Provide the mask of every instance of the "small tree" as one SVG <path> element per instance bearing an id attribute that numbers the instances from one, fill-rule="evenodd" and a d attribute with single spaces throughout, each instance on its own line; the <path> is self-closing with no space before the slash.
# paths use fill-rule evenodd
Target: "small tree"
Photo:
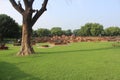
<path id="1" fill-rule="evenodd" d="M 46 8 L 48 1 L 49 0 L 43 0 L 43 2 L 42 7 L 38 10 L 34 10 L 33 7 L 33 2 L 36 0 L 23 0 L 25 7 L 26 8 L 23 8 L 21 2 L 18 0 L 18 4 L 16 1 L 17 0 L 9 0 L 15 9 L 21 14 L 23 18 L 22 33 L 22 38 L 21 49 L 19 53 L 17 54 L 19 55 L 23 55 L 21 56 L 26 55 L 27 55 L 35 53 L 33 48 L 31 44 L 32 29 L 33 26 L 41 15 L 47 10 Z M 34 13 L 36 14 L 33 14 Z"/>

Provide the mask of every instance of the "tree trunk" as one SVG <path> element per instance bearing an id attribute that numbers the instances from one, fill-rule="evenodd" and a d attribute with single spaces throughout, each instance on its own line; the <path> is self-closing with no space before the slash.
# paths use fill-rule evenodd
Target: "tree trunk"
<path id="1" fill-rule="evenodd" d="M 19 53 L 18 51 L 18 55 L 22 56 L 27 55 L 34 54 L 35 53 L 32 46 L 31 42 L 32 28 L 33 27 L 28 27 L 30 26 L 26 23 L 23 23 L 22 30 L 22 36 L 21 49 Z"/>
<path id="2" fill-rule="evenodd" d="M 10 0 L 10 1 L 12 5 L 23 17 L 23 21 L 22 32 L 22 36 L 21 49 L 19 53 L 18 54 L 18 55 L 22 55 L 21 56 L 33 54 L 34 52 L 31 42 L 32 31 L 32 27 L 38 19 L 47 9 L 46 8 L 48 1 L 49 0 L 44 0 L 42 6 L 39 10 L 35 10 L 32 8 L 34 0 L 23 0 L 23 1 L 25 8 L 26 9 L 23 8 L 21 3 L 20 0 L 18 0 L 18 4 L 16 1 L 17 0 Z M 34 11 L 35 13 L 33 16 Z"/>

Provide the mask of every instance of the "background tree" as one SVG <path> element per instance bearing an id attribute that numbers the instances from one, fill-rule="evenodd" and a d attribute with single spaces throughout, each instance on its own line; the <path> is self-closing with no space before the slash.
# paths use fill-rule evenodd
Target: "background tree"
<path id="1" fill-rule="evenodd" d="M 82 36 L 90 36 L 91 34 L 89 30 L 91 30 L 87 27 L 83 26 L 79 29 L 79 35 Z"/>
<path id="2" fill-rule="evenodd" d="M 118 27 L 108 27 L 110 28 L 106 28 L 105 31 L 105 35 L 108 36 L 119 36 L 120 34 L 120 28 Z"/>
<path id="3" fill-rule="evenodd" d="M 77 29 L 73 30 L 73 35 L 78 36 L 80 36 L 80 29 Z"/>
<path id="4" fill-rule="evenodd" d="M 63 34 L 67 36 L 71 36 L 72 34 L 72 32 L 69 28 L 68 30 L 64 30 L 63 33 Z"/>
<path id="5" fill-rule="evenodd" d="M 54 36 L 59 36 L 63 35 L 63 32 L 61 28 L 59 27 L 53 27 L 51 30 L 51 35 Z"/>
<path id="6" fill-rule="evenodd" d="M 103 26 L 97 23 L 86 23 L 85 25 L 81 27 L 80 31 L 80 35 L 83 36 L 100 36 L 98 35 L 102 34 L 103 30 Z"/>
<path id="7" fill-rule="evenodd" d="M 35 53 L 33 48 L 31 44 L 32 29 L 33 26 L 41 15 L 47 10 L 46 8 L 48 1 L 49 0 L 43 0 L 43 3 L 40 9 L 38 10 L 33 9 L 33 4 L 35 0 L 23 0 L 25 8 L 24 9 L 20 1 L 20 0 L 17 1 L 19 2 L 15 2 L 18 0 L 9 0 L 14 8 L 21 14 L 23 19 L 22 30 L 22 40 L 20 52 L 19 51 L 18 55 L 27 55 Z M 40 1 L 42 0 L 38 0 Z"/>
<path id="8" fill-rule="evenodd" d="M 86 36 L 91 36 L 91 32 L 90 31 L 92 23 L 86 23 L 85 25 L 81 27 L 80 31 L 81 35 Z"/>
<path id="9" fill-rule="evenodd" d="M 91 26 L 91 27 L 90 31 L 92 36 L 100 36 L 104 30 L 103 31 L 103 26 L 97 23 L 93 23 Z"/>
<path id="10" fill-rule="evenodd" d="M 16 21 L 12 19 L 14 18 L 11 18 L 11 17 L 4 14 L 1 14 L 0 17 L 0 34 L 1 38 L 0 39 L 3 40 L 3 38 L 20 38 L 21 34 L 20 29 L 20 25 L 19 27 L 18 23 L 14 22 Z"/>
<path id="11" fill-rule="evenodd" d="M 41 28 L 36 31 L 39 38 L 40 37 L 45 37 L 46 36 L 47 37 L 51 35 L 51 34 L 50 30 L 42 28 Z"/>
<path id="12" fill-rule="evenodd" d="M 33 30 L 32 37 L 38 37 L 37 30 Z"/>

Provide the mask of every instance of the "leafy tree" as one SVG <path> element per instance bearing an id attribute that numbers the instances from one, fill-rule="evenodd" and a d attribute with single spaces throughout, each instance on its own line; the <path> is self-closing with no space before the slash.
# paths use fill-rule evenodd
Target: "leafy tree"
<path id="1" fill-rule="evenodd" d="M 14 22 L 16 21 L 12 19 L 14 18 L 11 18 L 11 17 L 4 14 L 1 14 L 0 17 L 0 30 L 1 40 L 3 40 L 3 38 L 19 38 L 21 33 L 20 32 L 20 25 L 19 27 L 18 23 Z"/>
<path id="2" fill-rule="evenodd" d="M 23 6 L 20 1 L 21 0 L 9 0 L 14 8 L 21 14 L 23 19 L 22 28 L 22 40 L 20 52 L 17 54 L 22 56 L 31 54 L 35 53 L 33 48 L 31 44 L 32 30 L 33 25 L 34 25 L 40 16 L 47 10 L 46 7 L 48 3 L 48 0 L 43 0 L 43 3 L 40 9 L 38 10 L 33 9 L 33 5 L 34 1 L 37 1 L 35 0 L 22 0 L 24 4 L 25 9 L 24 7 L 23 9 Z M 40 1 L 42 0 L 38 0 Z"/>
<path id="3" fill-rule="evenodd" d="M 80 31 L 80 35 L 83 36 L 100 36 L 98 35 L 102 34 L 103 30 L 103 26 L 97 23 L 86 23 L 85 25 L 81 27 Z"/>
<path id="4" fill-rule="evenodd" d="M 65 30 L 64 29 L 63 34 L 67 36 L 71 36 L 72 35 L 72 31 L 69 29 L 70 30 Z"/>
<path id="5" fill-rule="evenodd" d="M 82 26 L 80 30 L 79 28 L 79 35 L 82 36 L 86 36 L 90 35 L 89 29 L 86 27 Z"/>
<path id="6" fill-rule="evenodd" d="M 80 34 L 80 29 L 77 29 L 73 30 L 73 35 L 78 36 L 80 36 L 81 32 Z"/>
<path id="7" fill-rule="evenodd" d="M 63 35 L 63 32 L 61 28 L 59 27 L 53 27 L 51 30 L 51 35 L 54 36 L 59 36 Z"/>
<path id="8" fill-rule="evenodd" d="M 41 37 L 50 36 L 51 34 L 50 30 L 42 28 L 41 28 L 36 31 L 38 36 Z"/>
<path id="9" fill-rule="evenodd" d="M 91 36 L 91 32 L 90 31 L 92 23 L 86 23 L 85 25 L 81 27 L 80 31 L 80 35 L 85 36 Z"/>
<path id="10" fill-rule="evenodd" d="M 103 30 L 103 26 L 97 23 L 95 23 L 91 25 L 91 30 L 90 31 L 92 36 L 98 36 L 102 34 Z"/>
<path id="11" fill-rule="evenodd" d="M 118 27 L 108 27 L 110 28 L 106 28 L 105 31 L 106 36 L 116 36 L 120 35 L 120 28 Z"/>
<path id="12" fill-rule="evenodd" d="M 33 30 L 32 38 L 33 37 L 38 37 L 37 30 Z"/>

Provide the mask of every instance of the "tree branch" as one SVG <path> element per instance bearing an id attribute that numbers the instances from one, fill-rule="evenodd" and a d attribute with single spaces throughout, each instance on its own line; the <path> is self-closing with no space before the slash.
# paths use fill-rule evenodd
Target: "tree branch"
<path id="1" fill-rule="evenodd" d="M 20 2 L 19 0 L 18 3 L 19 7 L 23 7 L 22 6 Z"/>
<path id="2" fill-rule="evenodd" d="M 17 4 L 15 0 L 9 0 L 12 5 L 19 13 L 23 15 L 24 9 L 22 7 L 20 2 Z"/>
<path id="3" fill-rule="evenodd" d="M 32 21 L 31 25 L 33 26 L 37 20 L 47 9 L 46 9 L 48 2 L 48 0 L 44 0 L 41 8 L 34 16 L 32 19 Z"/>

